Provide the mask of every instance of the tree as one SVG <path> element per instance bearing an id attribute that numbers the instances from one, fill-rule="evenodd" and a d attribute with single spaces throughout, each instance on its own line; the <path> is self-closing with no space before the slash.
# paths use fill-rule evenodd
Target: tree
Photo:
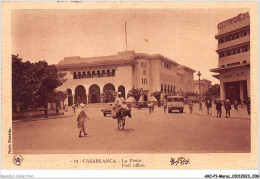
<path id="1" fill-rule="evenodd" d="M 135 88 L 137 89 L 133 88 L 132 89 L 128 91 L 127 98 L 132 97 L 134 98 L 136 102 L 138 102 L 141 96 L 144 94 L 142 90 L 144 88 Z"/>
<path id="2" fill-rule="evenodd" d="M 12 91 L 13 103 L 20 103 L 21 109 L 25 109 L 29 106 L 43 106 L 45 107 L 45 115 L 47 115 L 48 103 L 50 95 L 52 94 L 57 87 L 62 85 L 67 79 L 64 79 L 65 73 L 59 73 L 57 68 L 53 65 L 48 65 L 46 61 L 41 61 L 34 63 L 30 63 L 29 61 L 23 62 L 21 58 L 18 57 L 18 55 L 12 55 Z"/>
<path id="3" fill-rule="evenodd" d="M 152 96 L 156 98 L 158 106 L 159 108 L 161 105 L 161 91 L 157 92 L 159 91 L 156 91 L 150 94 L 150 96 Z"/>
<path id="4" fill-rule="evenodd" d="M 32 78 L 37 81 L 37 93 L 36 91 L 38 102 L 40 103 L 44 106 L 45 110 L 44 111 L 46 117 L 48 114 L 48 104 L 49 98 L 52 93 L 54 93 L 54 89 L 55 89 L 63 84 L 66 80 L 65 78 L 64 80 L 65 73 L 59 73 L 57 68 L 53 65 L 48 65 L 48 63 L 44 61 L 41 61 L 34 63 L 31 70 L 33 75 Z"/>
<path id="5" fill-rule="evenodd" d="M 30 69 L 32 64 L 28 61 L 24 62 L 22 62 L 22 58 L 19 58 L 18 55 L 12 55 L 12 99 L 13 109 L 15 109 L 18 105 L 18 111 L 20 111 L 22 115 L 22 119 L 24 117 L 23 114 L 24 110 L 34 103 L 34 99 L 33 97 L 35 93 L 36 92 L 32 85 L 35 82 L 30 79 Z"/>
<path id="6" fill-rule="evenodd" d="M 110 102 L 114 101 L 115 96 L 116 98 L 117 92 L 113 91 L 115 90 L 108 89 L 106 90 L 104 90 L 103 95 L 103 100 L 106 100 L 106 98 L 108 102 Z"/>
<path id="7" fill-rule="evenodd" d="M 206 93 L 206 96 L 212 98 L 219 98 L 220 96 L 220 85 L 219 84 L 215 84 L 211 86 Z"/>
<path id="8" fill-rule="evenodd" d="M 61 100 L 63 104 L 63 109 L 64 107 L 64 102 L 67 97 L 68 97 L 68 93 L 67 90 L 63 91 L 57 91 L 55 88 L 54 93 L 53 92 L 50 96 L 51 99 L 49 99 L 49 102 L 55 102 L 56 104 L 57 106 Z"/>

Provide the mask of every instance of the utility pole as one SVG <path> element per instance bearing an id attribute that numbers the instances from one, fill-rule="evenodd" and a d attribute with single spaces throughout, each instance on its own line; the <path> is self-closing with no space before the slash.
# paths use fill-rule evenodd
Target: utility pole
<path id="1" fill-rule="evenodd" d="M 126 20 L 125 22 L 125 36 L 126 48 L 126 52 L 127 50 L 127 37 L 126 24 Z"/>

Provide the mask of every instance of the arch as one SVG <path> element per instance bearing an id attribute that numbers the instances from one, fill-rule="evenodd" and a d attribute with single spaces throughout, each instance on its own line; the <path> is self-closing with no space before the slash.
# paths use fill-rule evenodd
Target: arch
<path id="1" fill-rule="evenodd" d="M 167 91 L 169 94 L 170 90 L 170 85 L 168 85 L 168 89 Z"/>
<path id="2" fill-rule="evenodd" d="M 112 69 L 112 73 L 111 76 L 115 76 L 115 69 Z"/>
<path id="3" fill-rule="evenodd" d="M 86 90 L 84 86 L 80 85 L 76 87 L 75 92 L 75 96 L 74 100 L 76 104 L 78 104 L 82 103 L 87 104 L 86 95 Z"/>
<path id="4" fill-rule="evenodd" d="M 78 72 L 78 79 L 81 79 L 81 72 Z"/>
<path id="5" fill-rule="evenodd" d="M 96 76 L 96 72 L 94 71 L 92 71 L 92 78 L 95 78 Z"/>
<path id="6" fill-rule="evenodd" d="M 115 100 L 114 91 L 115 93 L 115 86 L 113 84 L 109 83 L 107 83 L 103 88 L 103 101 L 108 102 L 114 102 Z"/>
<path id="7" fill-rule="evenodd" d="M 102 70 L 102 77 L 106 76 L 105 75 L 105 70 Z"/>
<path id="8" fill-rule="evenodd" d="M 110 70 L 108 68 L 107 72 L 107 76 L 110 77 Z"/>
<path id="9" fill-rule="evenodd" d="M 67 90 L 68 96 L 68 106 L 72 106 L 73 105 L 73 101 L 72 90 L 68 88 Z"/>
<path id="10" fill-rule="evenodd" d="M 89 91 L 89 103 L 100 103 L 100 87 L 96 84 L 94 84 L 90 86 Z"/>
<path id="11" fill-rule="evenodd" d="M 91 74 L 90 71 L 87 71 L 87 78 L 91 78 Z"/>
<path id="12" fill-rule="evenodd" d="M 163 84 L 161 84 L 161 92 L 163 92 Z"/>
<path id="13" fill-rule="evenodd" d="M 83 71 L 82 76 L 82 78 L 86 78 L 86 73 L 87 72 Z"/>
<path id="14" fill-rule="evenodd" d="M 124 99 L 125 97 L 125 87 L 122 85 L 121 84 L 118 88 L 118 92 L 121 92 Z"/>
<path id="15" fill-rule="evenodd" d="M 166 91 L 167 85 L 165 83 L 164 88 L 164 93 L 166 93 Z"/>
<path id="16" fill-rule="evenodd" d="M 77 79 L 77 75 L 75 71 L 73 74 L 73 79 Z"/>
<path id="17" fill-rule="evenodd" d="M 97 76 L 100 77 L 101 77 L 101 74 L 99 69 L 97 72 Z"/>

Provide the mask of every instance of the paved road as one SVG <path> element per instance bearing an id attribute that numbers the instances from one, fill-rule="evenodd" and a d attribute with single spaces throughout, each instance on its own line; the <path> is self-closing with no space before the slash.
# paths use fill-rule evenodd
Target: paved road
<path id="1" fill-rule="evenodd" d="M 223 118 L 209 117 L 205 115 L 189 114 L 187 109 L 182 113 L 164 113 L 162 108 L 155 108 L 155 110 L 151 115 L 146 108 L 141 110 L 133 109 L 131 119 L 127 118 L 126 123 L 125 130 L 121 131 L 117 131 L 117 124 L 116 120 L 110 117 L 103 117 L 100 108 L 85 108 L 90 118 L 87 122 L 86 129 L 88 136 L 83 138 L 78 138 L 78 130 L 75 116 L 71 117 L 18 123 L 13 123 L 13 151 L 20 154 L 29 153 L 98 153 L 161 153 L 188 152 L 250 152 L 250 120 L 245 118 Z M 194 113 L 199 112 L 195 109 Z"/>

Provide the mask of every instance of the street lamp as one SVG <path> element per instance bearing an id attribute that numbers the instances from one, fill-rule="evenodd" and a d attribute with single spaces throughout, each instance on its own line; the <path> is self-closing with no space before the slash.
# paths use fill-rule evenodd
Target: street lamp
<path id="1" fill-rule="evenodd" d="M 200 78 L 201 74 L 199 70 L 198 73 L 199 74 L 197 74 L 199 78 L 199 97 L 200 95 L 199 104 L 199 110 L 202 110 L 202 104 L 201 97 L 200 84 Z"/>

